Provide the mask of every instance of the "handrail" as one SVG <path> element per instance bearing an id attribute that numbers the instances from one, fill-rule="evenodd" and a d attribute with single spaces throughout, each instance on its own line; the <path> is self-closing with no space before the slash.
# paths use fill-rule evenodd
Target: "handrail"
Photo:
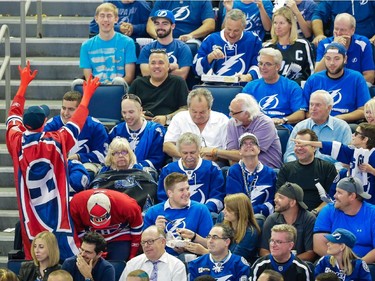
<path id="1" fill-rule="evenodd" d="M 31 2 L 31 0 L 21 0 L 20 3 L 20 18 L 21 22 L 20 27 L 20 33 L 21 55 L 21 66 L 24 67 L 26 66 L 26 16 L 28 12 Z M 42 38 L 42 4 L 41 0 L 37 0 L 37 37 Z"/>
<path id="2" fill-rule="evenodd" d="M 0 42 L 2 42 L 4 37 L 5 41 L 5 54 L 4 58 L 3 63 L 0 68 L 0 79 L 1 81 L 5 72 L 5 111 L 6 109 L 5 119 L 7 118 L 10 106 L 11 92 L 10 78 L 11 74 L 10 67 L 10 38 L 9 27 L 6 25 L 2 25 L 0 31 Z"/>

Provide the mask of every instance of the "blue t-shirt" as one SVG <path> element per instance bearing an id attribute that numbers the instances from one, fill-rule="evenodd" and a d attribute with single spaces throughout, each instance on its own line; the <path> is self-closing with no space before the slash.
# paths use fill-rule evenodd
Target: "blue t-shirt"
<path id="1" fill-rule="evenodd" d="M 138 59 L 137 64 L 144 64 L 149 62 L 149 58 L 152 49 L 164 49 L 168 55 L 170 64 L 177 63 L 181 67 L 192 66 L 193 59 L 191 51 L 188 45 L 180 40 L 174 39 L 171 43 L 167 45 L 163 45 L 157 41 L 157 40 L 146 45 L 142 48 Z"/>
<path id="2" fill-rule="evenodd" d="M 203 21 L 210 18 L 214 19 L 214 14 L 212 4 L 210 0 L 193 1 L 187 0 L 173 1 L 157 0 L 154 4 L 151 14 L 151 17 L 157 10 L 164 9 L 169 10 L 173 12 L 175 18 L 176 26 L 173 32 L 174 38 L 178 38 L 182 35 L 187 34 L 197 29 L 201 26 Z"/>
<path id="3" fill-rule="evenodd" d="M 122 23 L 131 23 L 133 27 L 133 32 L 131 36 L 133 38 L 144 37 L 148 37 L 146 30 L 146 26 L 148 18 L 150 14 L 151 8 L 149 4 L 146 0 L 138 0 L 131 3 L 123 3 L 123 1 L 113 0 L 104 0 L 103 3 L 110 3 L 114 5 L 118 8 L 118 22 L 114 25 L 115 31 L 120 32 L 120 27 Z M 90 34 L 95 34 L 99 33 L 99 27 L 94 18 L 90 23 L 89 30 Z"/>
<path id="4" fill-rule="evenodd" d="M 239 9 L 245 13 L 246 19 L 246 26 L 245 31 L 251 31 L 255 33 L 259 36 L 262 41 L 264 37 L 266 32 L 264 28 L 261 20 L 260 13 L 257 3 L 253 2 L 247 4 L 239 0 L 235 0 L 233 4 L 233 9 Z M 272 21 L 273 9 L 273 3 L 269 0 L 263 0 L 262 2 L 268 16 Z M 224 19 L 226 14 L 226 10 L 224 7 L 222 18 Z"/>
<path id="5" fill-rule="evenodd" d="M 365 80 L 361 73 L 350 69 L 345 68 L 344 73 L 340 78 L 334 79 L 329 78 L 326 71 L 319 72 L 309 77 L 304 86 L 303 92 L 306 100 L 309 101 L 311 94 L 317 90 L 327 90 L 333 98 L 333 107 L 330 115 L 334 116 L 352 112 L 363 106 L 370 98 L 369 91 Z"/>
<path id="6" fill-rule="evenodd" d="M 243 92 L 252 95 L 257 100 L 262 111 L 271 118 L 282 118 L 300 110 L 307 111 L 308 105 L 305 99 L 304 99 L 301 87 L 295 82 L 282 76 L 279 76 L 279 80 L 273 84 L 266 83 L 263 78 L 251 81 L 244 86 Z"/>
<path id="7" fill-rule="evenodd" d="M 109 40 L 102 40 L 99 35 L 97 35 L 84 42 L 81 47 L 80 54 L 80 68 L 87 69 L 91 69 L 94 77 L 99 77 L 101 84 L 111 84 L 113 79 L 116 77 L 126 77 L 125 66 L 127 64 L 135 63 L 137 59 L 135 51 L 135 43 L 131 38 L 125 35 L 115 32 L 114 36 Z"/>

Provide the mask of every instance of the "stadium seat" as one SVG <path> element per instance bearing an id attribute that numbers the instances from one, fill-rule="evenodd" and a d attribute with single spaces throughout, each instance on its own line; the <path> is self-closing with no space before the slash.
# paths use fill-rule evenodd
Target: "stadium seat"
<path id="1" fill-rule="evenodd" d="M 369 267 L 372 279 L 373 280 L 375 280 L 375 263 L 370 263 L 372 264 L 368 264 L 368 268 Z"/>
<path id="2" fill-rule="evenodd" d="M 190 90 L 196 85 L 200 83 L 200 77 L 196 75 L 194 69 L 194 65 L 192 65 L 189 71 L 188 78 L 187 76 L 186 82 L 188 86 L 189 90 Z M 200 41 L 195 39 L 192 39 L 186 42 L 186 43 L 189 47 L 191 51 L 193 57 L 193 61 L 194 61 L 201 43 Z"/>
<path id="3" fill-rule="evenodd" d="M 277 132 L 280 139 L 282 151 L 282 154 L 283 156 L 286 150 L 288 139 L 289 141 L 290 131 L 288 129 L 282 126 L 277 126 Z"/>
<path id="4" fill-rule="evenodd" d="M 208 89 L 211 93 L 214 99 L 212 110 L 220 112 L 229 116 L 229 107 L 230 103 L 236 95 L 242 91 L 243 87 L 242 86 L 238 86 L 216 85 L 197 85 L 193 87 L 193 89 L 200 88 L 204 88 Z"/>
<path id="5" fill-rule="evenodd" d="M 124 87 L 121 85 L 100 85 L 96 90 L 92 98 L 88 107 L 89 111 L 89 115 L 98 119 L 104 123 L 112 123 L 116 124 L 121 122 L 122 118 L 121 111 L 121 101 L 124 94 Z M 83 85 L 76 85 L 73 90 L 83 93 Z"/>
<path id="6" fill-rule="evenodd" d="M 108 260 L 108 262 L 112 264 L 115 270 L 115 280 L 117 281 L 119 280 L 122 273 L 126 265 L 126 262 L 122 260 Z"/>
<path id="7" fill-rule="evenodd" d="M 26 260 L 11 259 L 9 260 L 8 260 L 7 264 L 7 268 L 13 272 L 17 275 L 18 275 L 21 267 L 22 263 L 28 261 Z"/>

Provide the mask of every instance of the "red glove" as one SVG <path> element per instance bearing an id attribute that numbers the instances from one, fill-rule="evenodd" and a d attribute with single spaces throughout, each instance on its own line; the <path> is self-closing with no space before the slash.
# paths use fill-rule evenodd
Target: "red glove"
<path id="1" fill-rule="evenodd" d="M 35 78 L 38 72 L 38 70 L 31 71 L 30 66 L 30 61 L 27 61 L 27 65 L 26 67 L 22 69 L 21 66 L 18 66 L 19 71 L 21 80 L 21 86 L 28 86 L 31 81 Z"/>
<path id="2" fill-rule="evenodd" d="M 99 79 L 98 77 L 94 78 L 93 77 L 91 74 L 87 81 L 84 81 L 83 86 L 83 96 L 81 102 L 82 105 L 87 106 L 88 106 L 89 103 L 95 91 L 100 84 Z"/>

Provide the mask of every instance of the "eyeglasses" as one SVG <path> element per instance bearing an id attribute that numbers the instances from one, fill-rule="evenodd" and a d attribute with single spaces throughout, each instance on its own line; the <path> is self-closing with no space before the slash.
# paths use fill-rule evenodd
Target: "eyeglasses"
<path id="1" fill-rule="evenodd" d="M 147 241 L 142 241 L 139 243 L 143 246 L 146 245 L 146 244 L 150 246 L 154 244 L 155 241 L 162 238 L 163 237 L 159 237 L 155 239 L 145 240 Z"/>
<path id="2" fill-rule="evenodd" d="M 233 116 L 241 113 L 245 111 L 243 110 L 239 111 L 236 112 L 230 111 L 230 115 Z"/>
<path id="3" fill-rule="evenodd" d="M 363 133 L 356 131 L 354 132 L 354 136 L 358 136 L 359 135 L 363 137 L 366 137 Z"/>
<path id="4" fill-rule="evenodd" d="M 229 238 L 225 237 L 220 237 L 216 235 L 210 235 L 210 234 L 205 237 L 208 239 L 216 240 L 221 239 L 225 240 Z"/>
<path id="5" fill-rule="evenodd" d="M 258 66 L 260 67 L 264 66 L 267 67 L 267 68 L 275 65 L 275 63 L 266 62 L 262 63 L 264 62 L 258 62 Z"/>
<path id="6" fill-rule="evenodd" d="M 112 156 L 124 156 L 128 154 L 128 151 L 124 150 L 120 151 L 117 151 L 112 153 Z"/>
<path id="7" fill-rule="evenodd" d="M 269 242 L 271 244 L 273 244 L 279 246 L 283 244 L 290 243 L 293 241 L 283 241 L 270 239 Z"/>
<path id="8" fill-rule="evenodd" d="M 122 100 L 127 100 L 125 99 L 133 100 L 137 102 L 141 105 L 142 105 L 141 99 L 136 95 L 132 94 L 126 94 L 122 96 Z"/>

